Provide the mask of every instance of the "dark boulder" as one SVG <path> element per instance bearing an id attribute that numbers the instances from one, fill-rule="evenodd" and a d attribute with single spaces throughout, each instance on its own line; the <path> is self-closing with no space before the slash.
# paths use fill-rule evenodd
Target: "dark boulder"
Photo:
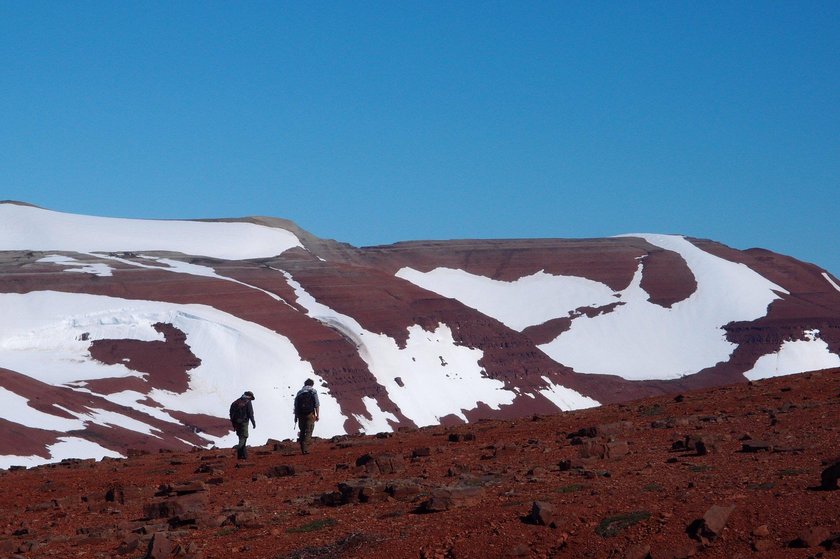
<path id="1" fill-rule="evenodd" d="M 730 515 L 735 507 L 731 506 L 727 507 L 715 505 L 708 509 L 702 518 L 696 520 L 689 525 L 687 529 L 688 535 L 706 545 L 708 545 L 720 536 L 725 526 Z"/>
<path id="2" fill-rule="evenodd" d="M 821 472 L 821 489 L 826 490 L 838 490 L 838 479 L 840 479 L 840 459 L 836 459 Z"/>

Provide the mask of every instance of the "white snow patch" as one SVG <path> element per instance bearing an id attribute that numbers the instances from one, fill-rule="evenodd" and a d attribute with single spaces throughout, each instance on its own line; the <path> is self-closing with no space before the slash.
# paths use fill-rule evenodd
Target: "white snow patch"
<path id="1" fill-rule="evenodd" d="M 31 467 L 58 462 L 65 459 L 93 459 L 100 460 L 105 457 L 118 458 L 125 458 L 122 455 L 87 440 L 75 437 L 59 437 L 58 442 L 47 447 L 51 458 L 44 458 L 37 456 L 0 455 L 0 468 L 7 469 L 12 466 L 22 466 Z"/>
<path id="2" fill-rule="evenodd" d="M 830 277 L 828 273 L 824 272 L 822 274 L 829 284 L 833 286 L 836 290 L 840 291 L 840 285 L 839 285 Z"/>
<path id="3" fill-rule="evenodd" d="M 604 284 L 581 277 L 553 275 L 540 271 L 530 276 L 523 277 L 511 282 L 496 280 L 457 269 L 439 268 L 425 273 L 406 267 L 396 272 L 397 276 L 425 289 L 456 300 L 500 321 L 514 330 L 521 331 L 529 326 L 541 324 L 555 318 L 569 316 L 573 310 L 583 306 L 602 306 L 616 302 L 615 292 Z"/>
<path id="4" fill-rule="evenodd" d="M 698 289 L 689 297 L 667 308 L 651 303 L 648 294 L 641 288 L 642 270 L 641 261 L 631 283 L 625 290 L 616 293 L 604 284 L 577 277 L 552 275 L 541 272 L 509 283 L 441 267 L 425 274 L 405 267 L 397 275 L 421 287 L 458 300 L 518 330 L 556 318 L 572 317 L 571 327 L 549 343 L 538 346 L 552 359 L 583 373 L 618 375 L 628 380 L 673 379 L 694 373 L 728 359 L 735 346 L 727 341 L 722 327 L 732 321 L 751 321 L 765 315 L 769 304 L 787 291 L 742 264 L 730 262 L 703 251 L 681 236 L 643 234 L 634 236 L 643 238 L 652 244 L 682 255 L 695 277 Z M 577 308 L 603 306 L 615 302 L 623 302 L 610 311 L 591 317 L 574 313 Z"/>
<path id="5" fill-rule="evenodd" d="M 555 384 L 547 377 L 543 376 L 543 380 L 548 384 L 548 388 L 540 390 L 539 392 L 557 406 L 560 410 L 567 411 L 585 409 L 599 406 L 600 402 L 579 393 L 569 388 Z"/>
<path id="6" fill-rule="evenodd" d="M 483 356 L 482 350 L 456 345 L 449 326 L 440 323 L 432 333 L 416 325 L 408 328 L 408 337 L 405 349 L 401 349 L 395 340 L 385 335 L 366 330 L 353 318 L 342 314 L 318 302 L 309 294 L 287 272 L 287 280 L 296 292 L 298 304 L 307 309 L 308 315 L 341 331 L 357 344 L 359 353 L 380 385 L 384 387 L 391 401 L 397 405 L 401 413 L 419 426 L 439 424 L 441 417 L 453 414 L 466 421 L 465 411 L 474 409 L 481 401 L 493 409 L 512 402 L 515 396 L 513 392 L 504 389 L 504 383 L 486 377 L 478 362 Z M 401 377 L 404 388 L 397 383 L 396 377 Z"/>
<path id="7" fill-rule="evenodd" d="M 302 247 L 300 240 L 288 230 L 241 222 L 167 221 L 97 217 L 68 214 L 33 207 L 0 203 L 0 251 L 22 250 L 79 252 L 168 251 L 232 260 L 269 257 L 278 255 L 293 247 Z"/>
<path id="8" fill-rule="evenodd" d="M 135 391 L 128 390 L 103 396 L 109 401 L 113 403 L 131 408 L 159 420 L 170 423 L 181 423 L 164 410 L 141 403 L 139 402 L 146 399 L 148 395 Z M 82 392 L 88 392 L 92 394 L 88 389 L 81 387 L 75 390 Z"/>
<path id="9" fill-rule="evenodd" d="M 189 373 L 189 389 L 183 394 L 154 389 L 147 396 L 166 409 L 226 418 L 230 402 L 247 389 L 256 393 L 255 411 L 258 427 L 252 430 L 250 444 L 262 444 L 269 438 L 292 438 L 295 433 L 292 417 L 293 396 L 307 378 L 318 379 L 309 363 L 302 360 L 290 340 L 276 332 L 205 305 L 128 300 L 102 296 L 43 291 L 24 294 L 0 294 L 0 306 L 4 311 L 4 321 L 0 322 L 0 365 L 52 385 L 62 385 L 90 392 L 82 383 L 87 380 L 142 375 L 121 365 L 106 365 L 92 360 L 88 351 L 89 344 L 96 339 L 126 338 L 142 340 L 163 339 L 151 326 L 159 322 L 171 324 L 186 334 L 191 351 L 203 362 Z M 319 435 L 328 436 L 344 433 L 343 424 L 346 419 L 333 397 L 320 393 L 323 417 L 318 426 Z M 236 442 L 235 434 L 218 437 L 200 433 L 206 440 L 222 445 Z M 133 394 L 99 395 L 118 404 L 126 404 Z M 144 429 L 140 425 L 120 420 L 125 428 Z M 115 423 L 119 418 L 99 416 L 100 421 Z M 137 410 L 142 407 L 128 403 Z"/>
<path id="10" fill-rule="evenodd" d="M 76 417 L 86 423 L 91 423 L 109 427 L 117 426 L 125 429 L 160 438 L 160 437 L 151 431 L 161 432 L 159 430 L 139 421 L 121 414 L 111 411 L 99 409 L 89 409 L 88 413 L 80 412 L 76 412 L 60 405 L 56 405 L 56 407 Z"/>
<path id="11" fill-rule="evenodd" d="M 371 419 L 359 414 L 353 414 L 354 418 L 361 424 L 363 432 L 369 434 L 392 431 L 393 429 L 389 421 L 398 422 L 399 420 L 396 416 L 389 412 L 385 412 L 380 409 L 375 399 L 365 396 L 362 400 L 368 413 L 371 417 Z"/>
<path id="12" fill-rule="evenodd" d="M 68 272 L 89 273 L 101 277 L 112 277 L 112 268 L 106 264 L 102 263 L 85 263 L 71 257 L 64 255 L 49 255 L 36 261 L 40 263 L 51 263 L 69 267 Z"/>
<path id="13" fill-rule="evenodd" d="M 840 356 L 830 352 L 828 344 L 820 338 L 819 330 L 810 330 L 805 332 L 806 340 L 787 340 L 783 342 L 781 348 L 776 352 L 762 356 L 756 362 L 752 369 L 744 373 L 745 377 L 751 381 L 823 369 L 840 367 Z"/>
<path id="14" fill-rule="evenodd" d="M 770 303 L 779 297 L 778 292 L 788 292 L 744 265 L 731 262 L 707 253 L 680 236 L 656 235 L 633 235 L 645 239 L 652 244 L 681 255 L 695 276 L 697 288 L 691 296 L 666 308 L 648 302 L 649 295 L 641 288 L 642 270 L 641 262 L 630 286 L 621 293 L 621 300 L 625 303 L 611 312 L 592 317 L 582 316 L 573 320 L 571 328 L 553 341 L 539 347 L 551 357 L 579 372 L 618 375 L 628 380 L 672 379 L 695 373 L 728 359 L 736 345 L 727 341 L 722 326 L 733 321 L 750 321 L 764 316 Z"/>
<path id="15" fill-rule="evenodd" d="M 218 274 L 213 268 L 209 267 L 167 258 L 161 258 L 144 255 L 138 257 L 164 265 L 164 266 L 145 264 L 136 260 L 131 260 L 115 256 L 100 254 L 90 254 L 96 257 L 115 261 L 132 266 L 147 269 L 160 270 L 215 279 L 232 282 L 261 292 L 267 295 L 276 301 L 282 302 L 289 306 L 287 302 L 277 295 L 264 289 L 252 285 L 229 277 Z"/>
<path id="16" fill-rule="evenodd" d="M 84 422 L 78 419 L 71 419 L 43 412 L 28 405 L 27 399 L 0 386 L 0 417 L 14 423 L 20 422 L 21 418 L 25 418 L 25 425 L 30 428 L 65 432 L 84 428 Z"/>
<path id="17" fill-rule="evenodd" d="M 152 309 L 160 308 L 155 304 L 141 301 L 125 301 L 92 295 L 45 291 L 22 294 L 0 294 L 0 305 L 4 312 L 4 319 L 0 324 L 0 366 L 26 374 L 49 384 L 58 385 L 75 381 L 128 376 L 143 377 L 140 373 L 128 369 L 121 365 L 107 365 L 91 360 L 88 350 L 91 341 L 98 339 L 133 339 L 145 341 L 162 340 L 163 336 L 151 327 L 157 322 L 166 322 L 166 313 L 157 314 Z"/>

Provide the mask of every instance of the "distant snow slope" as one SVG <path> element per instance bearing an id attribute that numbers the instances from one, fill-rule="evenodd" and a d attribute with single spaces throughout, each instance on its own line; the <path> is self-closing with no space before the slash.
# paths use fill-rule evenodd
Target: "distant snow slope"
<path id="1" fill-rule="evenodd" d="M 640 234 L 630 236 L 643 238 L 653 245 L 678 253 L 686 262 L 697 280 L 697 289 L 690 297 L 667 308 L 651 303 L 648 294 L 641 288 L 642 272 L 641 262 L 630 285 L 622 291 L 614 292 L 603 284 L 582 278 L 549 275 L 542 272 L 511 282 L 502 282 L 456 270 L 440 268 L 424 273 L 408 268 L 401 269 L 397 275 L 421 287 L 458 300 L 518 330 L 556 318 L 573 317 L 570 329 L 540 348 L 553 359 L 580 372 L 617 375 L 629 380 L 672 379 L 697 372 L 727 359 L 736 346 L 726 340 L 722 326 L 733 321 L 750 321 L 765 315 L 769 304 L 787 291 L 744 265 L 731 262 L 705 252 L 680 236 Z M 596 316 L 576 315 L 572 311 L 581 307 L 606 305 L 614 302 L 624 303 L 609 311 Z"/>
<path id="2" fill-rule="evenodd" d="M 466 305 L 498 320 L 514 330 L 521 331 L 530 326 L 541 324 L 554 318 L 566 316 L 574 309 L 585 306 L 601 306 L 617 302 L 616 293 L 604 284 L 581 277 L 551 275 L 543 271 L 512 281 L 501 281 L 472 274 L 461 269 L 438 268 L 426 273 L 409 268 L 402 268 L 396 275 L 423 288 L 460 301 Z"/>
<path id="3" fill-rule="evenodd" d="M 7 203 L 0 205 L 0 251 L 14 251 L 21 250 L 82 252 L 168 251 L 224 259 L 236 260 L 276 256 L 291 248 L 302 246 L 300 241 L 291 231 L 248 223 L 228 222 L 168 221 L 110 218 L 76 215 Z"/>
<path id="4" fill-rule="evenodd" d="M 287 281 L 295 290 L 299 304 L 305 308 L 310 316 L 339 330 L 356 343 L 360 355 L 367 363 L 371 372 L 403 414 L 420 426 L 438 424 L 442 416 L 455 415 L 466 421 L 465 411 L 474 409 L 480 401 L 495 409 L 504 404 L 510 404 L 516 395 L 504 388 L 504 383 L 484 376 L 479 362 L 484 354 L 480 350 L 457 345 L 448 326 L 441 324 L 433 331 L 427 331 L 419 326 L 411 326 L 405 348 L 400 348 L 393 338 L 366 330 L 353 318 L 342 314 L 318 302 L 287 273 Z M 369 398 L 364 401 L 373 420 L 356 416 L 367 432 L 391 430 L 387 423 L 388 415 L 378 407 L 375 400 Z"/>
<path id="5" fill-rule="evenodd" d="M 98 444 L 79 437 L 65 436 L 67 437 L 58 437 L 58 442 L 46 447 L 50 455 L 49 459 L 37 456 L 0 455 L 0 468 L 8 468 L 15 466 L 35 467 L 40 465 L 58 462 L 67 459 L 101 459 L 105 457 L 116 458 L 123 458 L 125 457 Z"/>
<path id="6" fill-rule="evenodd" d="M 825 272 L 823 272 L 822 275 L 826 280 L 833 287 L 838 291 L 840 291 L 840 285 L 839 285 Z"/>
<path id="7" fill-rule="evenodd" d="M 433 425 L 448 417 L 466 418 L 531 408 L 572 410 L 594 406 L 616 394 L 640 394 L 647 380 L 671 380 L 723 364 L 734 382 L 746 366 L 732 372 L 729 360 L 735 348 L 750 351 L 750 380 L 840 365 L 838 330 L 829 322 L 815 323 L 804 313 L 798 340 L 783 341 L 768 306 L 789 292 L 749 267 L 708 253 L 681 236 L 630 234 L 671 253 L 666 261 L 684 260 L 694 280 L 674 291 L 691 295 L 666 307 L 652 302 L 647 285 L 671 287 L 685 280 L 663 266 L 646 266 L 636 249 L 646 243 L 628 239 L 635 250 L 614 263 L 622 275 L 593 275 L 589 257 L 573 263 L 579 276 L 546 273 L 567 253 L 543 248 L 526 262 L 529 275 L 507 282 L 462 271 L 444 246 L 438 254 L 448 265 L 421 272 L 410 265 L 428 266 L 436 255 L 400 251 L 399 260 L 388 261 L 387 249 L 371 260 L 372 277 L 354 285 L 366 265 L 364 249 L 335 250 L 335 263 L 284 251 L 304 245 L 291 231 L 248 223 L 138 220 L 80 216 L 0 202 L 0 251 L 18 251 L 1 259 L 5 292 L 0 292 L 0 366 L 43 383 L 82 393 L 90 406 L 75 404 L 30 407 L 33 390 L 14 393 L 15 381 L 0 387 L 0 418 L 50 432 L 49 457 L 0 455 L 0 467 L 115 455 L 100 435 L 103 429 L 123 429 L 150 439 L 180 436 L 192 416 L 226 418 L 229 402 L 244 390 L 254 390 L 257 426 L 248 443 L 296 437 L 291 411 L 294 394 L 308 377 L 317 381 L 322 409 L 317 436 L 343 435 L 347 423 L 368 433 L 393 430 L 398 424 Z M 111 366 L 91 358 L 90 347 L 95 340 L 157 341 L 165 338 L 154 326 L 167 323 L 186 336 L 185 342 L 200 362 L 171 384 L 157 384 L 164 372 L 143 373 L 131 368 L 130 356 Z M 724 327 L 733 322 L 750 322 L 768 332 L 738 346 L 727 339 Z M 825 272 L 816 289 L 825 309 L 838 309 L 838 283 Z M 483 256 L 490 264 L 481 269 L 510 271 L 510 252 L 493 245 Z M 188 444 L 232 446 L 236 435 L 216 436 L 200 429 Z M 789 281 L 787 273 L 772 275 L 793 292 L 784 305 L 796 305 L 798 292 L 814 290 L 813 283 Z M 269 269 L 260 262 L 215 263 L 156 251 L 229 260 L 273 258 Z M 368 366 L 361 379 L 343 366 L 345 350 Z M 319 351 L 334 339 L 337 330 L 348 344 L 325 358 Z M 569 376 L 559 363 L 580 373 L 615 375 L 624 379 Z M 428 291 L 416 290 L 391 276 L 394 261 L 402 264 L 396 276 Z M 220 286 L 227 289 L 224 311 L 215 308 Z M 583 244 L 579 249 L 603 258 L 601 246 Z M 274 310 L 308 315 L 288 322 Z M 211 419 L 209 432 L 225 433 L 219 423 Z M 367 304 L 345 304 L 345 298 L 358 296 Z M 192 304 L 144 300 L 158 297 Z M 178 393 L 152 386 L 179 386 Z M 464 304 L 441 300 L 429 291 Z"/>
<path id="8" fill-rule="evenodd" d="M 787 375 L 809 370 L 816 370 L 840 367 L 840 356 L 831 353 L 825 341 L 820 339 L 818 330 L 806 331 L 804 340 L 787 340 L 783 342 L 781 348 L 776 353 L 765 355 L 759 358 L 752 369 L 744 373 L 745 377 L 750 380 L 756 380 Z"/>
<path id="9" fill-rule="evenodd" d="M 282 439 L 294 436 L 291 412 L 294 394 L 306 378 L 317 378 L 308 362 L 303 361 L 290 341 L 280 334 L 205 305 L 177 305 L 172 303 L 130 300 L 94 295 L 42 291 L 23 294 L 0 294 L 0 303 L 5 319 L 0 324 L 0 365 L 49 384 L 67 386 L 84 392 L 86 380 L 142 375 L 120 364 L 108 365 L 93 360 L 87 350 L 91 342 L 98 339 L 158 340 L 162 336 L 152 328 L 156 322 L 170 323 L 187 335 L 186 343 L 202 363 L 189 372 L 189 388 L 183 395 L 153 388 L 147 396 L 161 407 L 150 413 L 146 394 L 136 392 L 101 395 L 108 400 L 174 422 L 166 410 L 226 417 L 229 403 L 245 389 L 254 391 L 258 398 L 255 404 L 258 428 L 253 431 L 251 439 L 257 445 L 271 437 Z M 319 426 L 320 435 L 344 434 L 343 425 L 346 417 L 342 416 L 338 404 L 329 394 L 321 393 L 321 405 L 325 412 Z M 144 429 L 128 418 L 102 417 L 103 411 L 92 410 L 90 415 L 77 418 L 86 422 L 117 425 L 134 430 Z M 65 432 L 78 428 L 77 422 L 56 419 L 52 429 Z M 210 442 L 225 444 L 236 442 L 233 434 L 221 439 L 202 434 Z M 16 399 L 8 400 L 0 392 L 0 402 L 19 405 Z M 34 415 L 43 424 L 44 414 Z"/>

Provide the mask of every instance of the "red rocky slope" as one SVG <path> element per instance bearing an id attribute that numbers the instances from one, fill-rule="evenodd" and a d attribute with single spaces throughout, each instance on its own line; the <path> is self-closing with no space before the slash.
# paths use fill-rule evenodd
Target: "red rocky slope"
<path id="1" fill-rule="evenodd" d="M 347 436 L 317 440 L 310 455 L 301 456 L 292 442 L 277 441 L 252 449 L 249 461 L 237 462 L 231 450 L 219 449 L 185 452 L 133 452 L 127 460 L 77 461 L 0 473 L 0 502 L 3 508 L 0 557 L 101 557 L 213 559 L 241 555 L 257 559 L 378 558 L 590 557 L 595 558 L 798 558 L 835 556 L 840 545 L 840 490 L 835 489 L 840 472 L 840 369 L 658 397 L 557 415 L 535 415 L 514 421 L 481 421 L 471 425 L 409 429 L 383 436 Z"/>
<path id="2" fill-rule="evenodd" d="M 376 412 L 388 417 L 387 430 L 417 427 L 418 423 L 393 394 L 404 385 L 405 370 L 373 371 L 367 346 L 347 326 L 352 321 L 371 336 L 386 335 L 399 351 L 407 348 L 410 327 L 430 333 L 442 325 L 451 331 L 454 347 L 479 350 L 482 381 L 497 381 L 511 400 L 497 406 L 483 401 L 441 412 L 434 420 L 446 426 L 487 419 L 507 419 L 557 412 L 558 406 L 549 392 L 562 386 L 601 403 L 619 403 L 643 397 L 740 382 L 761 357 L 775 354 L 785 342 L 807 339 L 814 330 L 831 354 L 840 354 L 840 291 L 830 283 L 833 279 L 817 267 L 765 251 L 738 251 L 710 241 L 690 240 L 707 254 L 741 264 L 780 287 L 763 317 L 717 325 L 719 336 L 734 344 L 731 355 L 695 373 L 664 380 L 628 380 L 617 375 L 575 370 L 540 347 L 570 329 L 577 319 L 609 315 L 622 310 L 624 292 L 640 276 L 639 285 L 651 306 L 672 311 L 699 291 L 697 273 L 677 251 L 663 249 L 641 237 L 567 240 L 557 239 L 414 242 L 360 248 L 316 237 L 283 220 L 255 217 L 246 221 L 293 232 L 302 244 L 267 259 L 225 260 L 170 252 L 104 253 L 0 251 L 0 295 L 54 292 L 108 296 L 117 300 L 208 306 L 287 338 L 318 380 L 323 395 L 334 399 L 343 419 L 336 425 L 339 432 L 358 433 Z M 91 338 L 83 358 L 137 372 L 56 385 L 43 380 L 42 371 L 8 367 L 0 375 L 0 387 L 25 399 L 33 410 L 63 418 L 95 409 L 123 414 L 154 429 L 158 436 L 146 437 L 119 425 L 88 424 L 72 434 L 124 455 L 130 447 L 184 450 L 195 444 L 208 444 L 202 434 L 219 436 L 225 432 L 224 409 L 190 414 L 171 405 L 164 410 L 179 422 L 161 421 L 148 410 L 166 407 L 153 397 L 155 390 L 186 396 L 196 370 L 210 358 L 197 352 L 188 336 L 171 323 L 155 323 L 161 339 Z M 571 308 L 543 322 L 517 330 L 455 298 L 434 293 L 395 275 L 406 267 L 423 273 L 444 267 L 507 283 L 540 273 L 594 281 L 615 293 L 608 303 Z M 67 433 L 27 425 L 27 418 L 5 418 L 10 427 L 0 434 L 0 455 L 35 455 L 48 458 L 47 446 Z M 319 304 L 342 316 L 344 324 L 319 318 L 306 308 L 292 282 Z M 115 404 L 115 396 L 129 390 L 145 396 L 146 409 Z M 254 371 L 253 375 L 276 375 L 278 392 L 296 390 L 283 377 L 286 363 L 277 363 L 276 371 Z M 82 265 L 107 265 L 112 274 L 76 273 Z M 200 272 L 185 273 L 149 256 L 191 266 Z M 54 253 L 74 260 L 72 265 L 43 261 Z M 594 353 L 608 340 L 589 340 Z M 656 355 L 656 344 L 635 350 Z M 411 373 L 421 376 L 427 372 L 418 366 Z M 730 286 L 722 284 L 714 287 L 724 293 Z M 278 395 L 272 406 L 285 405 Z"/>

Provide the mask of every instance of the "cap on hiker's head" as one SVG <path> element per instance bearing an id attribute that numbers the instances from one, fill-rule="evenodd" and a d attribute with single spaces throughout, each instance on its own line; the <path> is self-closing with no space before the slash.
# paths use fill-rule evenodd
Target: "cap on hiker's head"
<path id="1" fill-rule="evenodd" d="M 247 392 L 244 392 L 243 397 L 246 397 L 250 399 L 251 400 L 255 400 L 255 396 L 254 396 L 253 392 L 249 391 L 245 391 Z"/>
<path id="2" fill-rule="evenodd" d="M 311 379 L 307 379 L 304 384 L 308 386 L 312 386 L 314 385 L 314 381 Z"/>

